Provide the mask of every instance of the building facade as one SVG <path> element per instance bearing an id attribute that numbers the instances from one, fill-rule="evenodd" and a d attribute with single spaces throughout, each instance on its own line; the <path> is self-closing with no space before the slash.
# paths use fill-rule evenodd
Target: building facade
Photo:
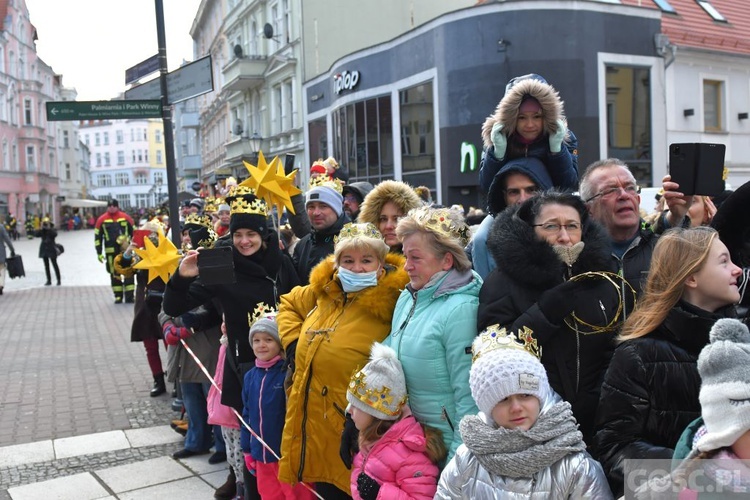
<path id="1" fill-rule="evenodd" d="M 104 201 L 115 198 L 122 209 L 143 209 L 160 205 L 168 196 L 167 190 L 165 148 L 163 137 L 163 122 L 159 119 L 134 119 L 130 120 L 103 120 L 80 122 L 80 134 L 82 141 L 91 151 L 91 193 L 95 199 Z"/>
<path id="2" fill-rule="evenodd" d="M 19 221 L 33 215 L 50 216 L 56 223 L 59 204 L 59 181 L 57 139 L 58 135 L 56 122 L 47 122 L 45 112 L 45 101 L 56 100 L 60 96 L 61 78 L 37 56 L 35 44 L 36 30 L 30 21 L 28 10 L 23 0 L 12 2 L 0 2 L 0 108 L 0 217 L 12 212 Z"/>
<path id="3" fill-rule="evenodd" d="M 579 138 L 579 166 L 603 157 L 618 156 L 632 164 L 639 181 L 649 183 L 666 173 L 666 150 L 642 153 L 651 143 L 666 143 L 664 100 L 664 59 L 655 51 L 653 37 L 661 31 L 658 11 L 594 2 L 544 1 L 489 3 L 444 14 L 392 40 L 342 57 L 326 72 L 306 82 L 303 87 L 308 159 L 331 154 L 348 167 L 352 180 L 367 180 L 374 183 L 389 177 L 429 187 L 439 203 L 483 206 L 482 196 L 478 189 L 478 168 L 482 150 L 481 125 L 502 97 L 506 82 L 517 75 L 540 73 L 560 92 L 570 126 Z M 617 127 L 603 137 L 600 133 L 609 110 L 629 110 L 628 119 L 613 122 Z M 597 26 L 596 30 L 573 30 L 570 26 Z M 629 134 L 628 141 L 610 142 L 609 135 L 616 139 Z M 611 93 L 607 89 L 619 85 L 619 92 Z"/>
<path id="4" fill-rule="evenodd" d="M 661 11 L 661 35 L 655 40 L 656 50 L 665 57 L 665 92 L 668 144 L 690 142 L 718 143 L 726 146 L 725 165 L 728 171 L 728 181 L 733 189 L 750 180 L 750 82 L 750 11 L 744 3 L 731 0 L 660 0 L 656 2 L 641 2 L 641 8 Z M 638 5 L 637 0 L 621 0 L 626 4 Z"/>
<path id="5" fill-rule="evenodd" d="M 73 200 L 80 200 L 87 199 L 91 188 L 91 184 L 89 160 L 90 154 L 89 150 L 80 140 L 79 136 L 78 121 L 63 121 L 57 123 L 58 169 L 60 186 L 59 193 L 61 206 L 65 207 L 74 204 Z M 67 88 L 60 88 L 60 101 L 75 101 L 77 95 L 75 89 Z"/>

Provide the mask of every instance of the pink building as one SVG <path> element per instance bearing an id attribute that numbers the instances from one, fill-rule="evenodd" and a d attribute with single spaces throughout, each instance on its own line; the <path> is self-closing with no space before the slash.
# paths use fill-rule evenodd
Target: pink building
<path id="1" fill-rule="evenodd" d="M 57 122 L 46 122 L 45 102 L 59 100 L 61 76 L 55 75 L 51 67 L 37 57 L 35 42 L 37 38 L 36 28 L 30 23 L 29 13 L 24 0 L 0 0 L 0 103 L 0 217 L 4 220 L 6 214 L 13 213 L 21 224 L 27 216 L 48 216 L 58 225 L 59 201 L 59 177 L 56 139 L 57 133 Z"/>

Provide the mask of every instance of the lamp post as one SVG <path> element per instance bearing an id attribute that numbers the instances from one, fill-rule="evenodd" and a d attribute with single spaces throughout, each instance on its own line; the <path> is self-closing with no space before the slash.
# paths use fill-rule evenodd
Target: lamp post
<path id="1" fill-rule="evenodd" d="M 249 138 L 249 143 L 256 162 L 258 158 L 258 154 L 261 150 L 263 138 L 258 132 L 254 132 Z"/>

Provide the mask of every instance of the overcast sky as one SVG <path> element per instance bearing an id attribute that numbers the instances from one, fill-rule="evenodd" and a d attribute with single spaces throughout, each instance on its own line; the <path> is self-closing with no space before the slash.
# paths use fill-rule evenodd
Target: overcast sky
<path id="1" fill-rule="evenodd" d="M 38 31 L 37 52 L 44 62 L 51 66 L 56 73 L 63 75 L 63 86 L 74 87 L 78 93 L 77 100 L 109 100 L 128 89 L 125 83 L 125 70 L 158 53 L 155 10 L 155 0 L 25 0 L 31 21 Z M 201 0 L 163 0 L 168 64 L 168 71 L 176 70 L 183 59 L 192 60 L 192 39 L 188 35 Z"/>

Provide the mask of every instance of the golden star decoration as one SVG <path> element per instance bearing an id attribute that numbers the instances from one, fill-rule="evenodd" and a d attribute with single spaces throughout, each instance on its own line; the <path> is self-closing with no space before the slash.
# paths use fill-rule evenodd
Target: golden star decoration
<path id="1" fill-rule="evenodd" d="M 291 199 L 291 197 L 302 192 L 293 184 L 297 173 L 297 169 L 285 176 L 284 168 L 278 156 L 274 157 L 270 164 L 266 163 L 265 157 L 259 151 L 258 158 L 258 166 L 242 161 L 251 176 L 239 184 L 251 188 L 256 191 L 258 197 L 263 198 L 268 206 L 276 206 L 280 216 L 285 206 L 290 213 L 295 214 Z"/>
<path id="2" fill-rule="evenodd" d="M 173 243 L 165 237 L 163 231 L 158 231 L 159 242 L 158 247 L 154 245 L 149 238 L 144 238 L 144 249 L 140 249 L 136 248 L 135 251 L 141 260 L 133 266 L 134 268 L 148 270 L 148 283 L 159 277 L 166 283 L 171 275 L 176 271 L 181 256 Z"/>

